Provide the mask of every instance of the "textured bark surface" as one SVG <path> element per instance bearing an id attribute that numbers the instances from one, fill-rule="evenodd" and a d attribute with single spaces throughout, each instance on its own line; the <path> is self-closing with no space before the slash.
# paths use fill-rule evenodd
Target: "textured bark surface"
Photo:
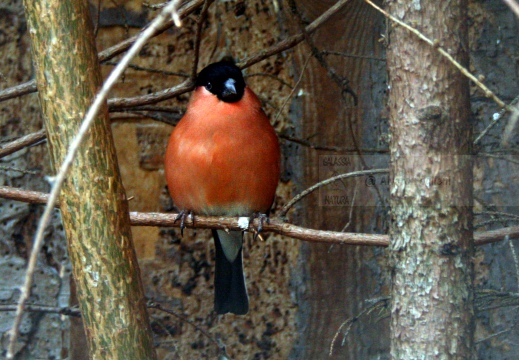
<path id="1" fill-rule="evenodd" d="M 393 359 L 471 359 L 473 348 L 473 279 L 472 208 L 472 165 L 471 152 L 472 134 L 469 119 L 470 110 L 468 81 L 433 49 L 403 28 L 393 27 L 390 33 L 390 42 L 387 55 L 390 88 L 391 168 L 391 236 L 390 253 L 392 264 L 391 355 Z M 394 16 L 414 26 L 430 38 L 439 40 L 439 45 L 448 50 L 457 60 L 466 65 L 468 58 L 467 52 L 466 1 L 435 1 L 414 2 L 406 1 L 388 1 L 388 9 Z"/>
<path id="2" fill-rule="evenodd" d="M 77 155 L 73 166 L 63 187 L 60 198 L 62 218 L 68 241 L 69 253 L 77 285 L 79 305 L 82 313 L 91 359 L 152 359 L 155 355 L 138 267 L 132 241 L 127 202 L 118 169 L 107 110 L 104 106 Z M 25 5 L 32 42 L 32 53 L 51 157 L 55 169 L 59 167 L 86 111 L 101 83 L 101 79 L 87 1 L 38 1 L 26 0 Z"/>

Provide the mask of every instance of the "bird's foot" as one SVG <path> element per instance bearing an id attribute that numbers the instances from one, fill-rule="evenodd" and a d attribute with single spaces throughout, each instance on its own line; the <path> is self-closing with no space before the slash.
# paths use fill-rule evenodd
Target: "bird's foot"
<path id="1" fill-rule="evenodd" d="M 253 220 L 257 218 L 259 223 L 258 222 L 258 226 L 254 231 L 254 240 L 257 240 L 258 236 L 262 239 L 260 234 L 263 230 L 263 226 L 265 222 L 268 224 L 270 223 L 270 219 L 268 215 L 260 212 L 254 212 L 249 218 L 249 227 L 255 221 Z"/>
<path id="2" fill-rule="evenodd" d="M 180 224 L 181 236 L 183 236 L 183 232 L 186 226 L 185 227 L 185 222 L 188 217 L 194 218 L 193 217 L 193 213 L 192 211 L 182 210 L 177 216 L 174 221 L 174 222 L 178 222 L 176 221 L 180 220 Z"/>

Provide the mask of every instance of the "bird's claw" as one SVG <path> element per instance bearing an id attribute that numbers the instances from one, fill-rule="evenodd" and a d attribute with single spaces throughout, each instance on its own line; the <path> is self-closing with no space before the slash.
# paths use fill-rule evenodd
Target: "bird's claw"
<path id="1" fill-rule="evenodd" d="M 258 225 L 257 229 L 255 229 L 254 240 L 257 240 L 258 237 L 263 230 L 263 226 L 265 222 L 268 224 L 270 223 L 270 219 L 268 215 L 263 213 L 257 212 L 255 212 L 250 216 L 249 221 L 249 228 L 255 219 L 257 218 L 259 222 Z"/>
<path id="2" fill-rule="evenodd" d="M 183 236 L 183 232 L 186 226 L 185 225 L 185 221 L 187 217 L 192 217 L 193 213 L 192 211 L 182 210 L 177 216 L 174 221 L 174 222 L 178 222 L 176 221 L 180 220 L 180 224 L 181 236 Z"/>

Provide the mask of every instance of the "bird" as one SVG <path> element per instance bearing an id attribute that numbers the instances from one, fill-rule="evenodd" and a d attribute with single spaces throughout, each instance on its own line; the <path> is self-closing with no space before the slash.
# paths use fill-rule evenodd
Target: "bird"
<path id="1" fill-rule="evenodd" d="M 189 101 L 186 112 L 171 133 L 165 153 L 165 173 L 169 192 L 176 207 L 184 214 L 188 213 L 217 216 L 253 216 L 258 214 L 267 215 L 273 203 L 280 176 L 280 149 L 277 135 L 262 107 L 258 97 L 245 82 L 242 72 L 233 62 L 224 60 L 210 64 L 200 71 L 196 78 L 194 91 Z M 248 314 L 249 302 L 243 269 L 243 231 L 212 230 L 215 246 L 214 309 L 217 314 L 232 313 L 238 315 Z"/>

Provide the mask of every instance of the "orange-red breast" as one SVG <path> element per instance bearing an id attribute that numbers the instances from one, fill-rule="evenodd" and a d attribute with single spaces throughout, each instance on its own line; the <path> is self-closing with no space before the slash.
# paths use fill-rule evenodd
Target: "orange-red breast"
<path id="1" fill-rule="evenodd" d="M 236 216 L 250 216 L 256 212 L 267 213 L 273 202 L 280 174 L 280 153 L 278 139 L 254 92 L 246 85 L 240 69 L 230 62 L 218 62 L 205 67 L 197 76 L 196 87 L 184 116 L 176 126 L 170 137 L 165 156 L 165 171 L 169 190 L 176 206 L 182 211 L 192 211 L 196 214 Z M 215 269 L 215 293 L 214 306 L 217 313 L 246 314 L 250 307 L 244 278 L 242 260 L 242 232 L 229 232 L 218 230 L 213 232 L 216 250 Z"/>

